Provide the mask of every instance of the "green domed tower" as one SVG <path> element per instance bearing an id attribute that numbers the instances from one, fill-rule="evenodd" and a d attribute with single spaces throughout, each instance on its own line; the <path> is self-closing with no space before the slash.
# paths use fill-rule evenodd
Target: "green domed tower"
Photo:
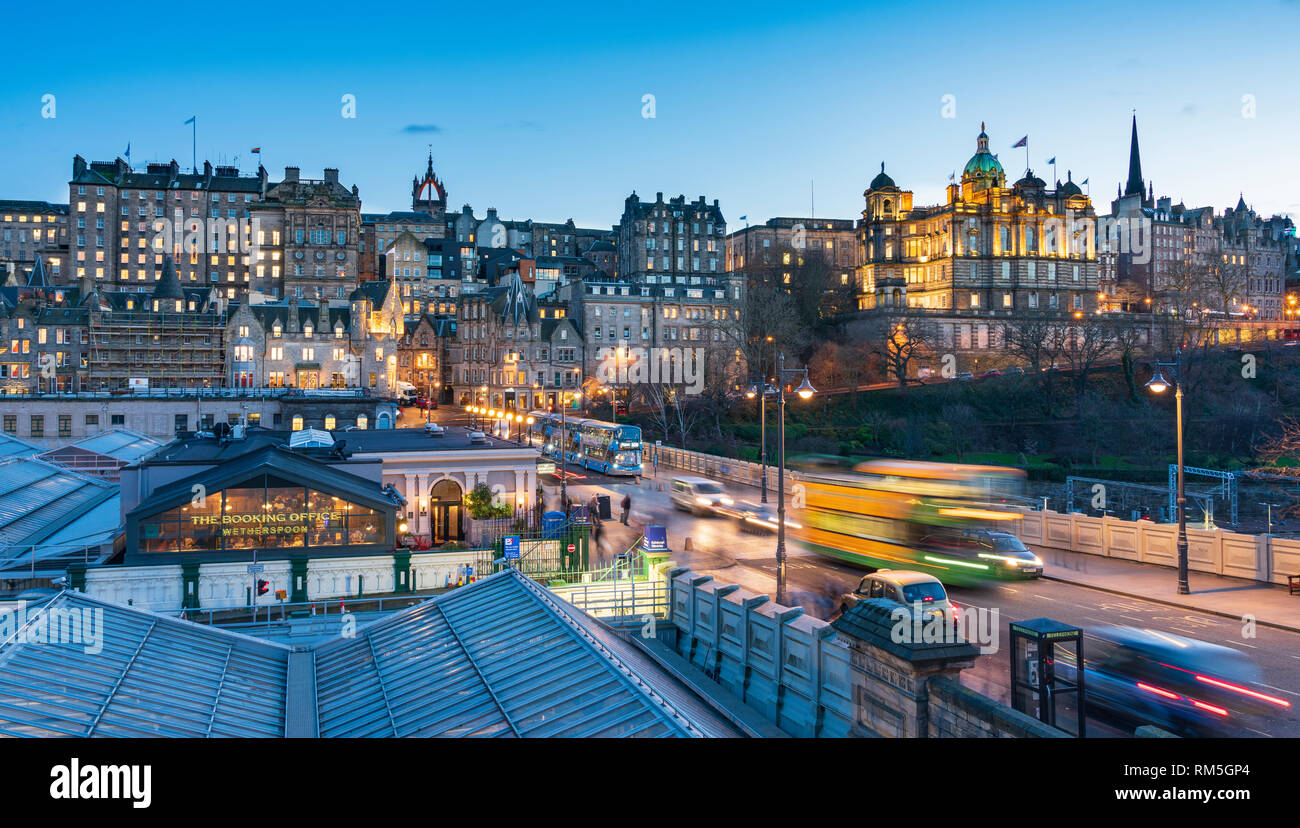
<path id="1" fill-rule="evenodd" d="M 981 131 L 977 138 L 977 149 L 964 168 L 961 178 L 963 193 L 975 192 L 992 188 L 1001 188 L 1005 186 L 1005 174 L 1001 164 L 989 150 L 989 138 L 984 129 L 984 123 L 981 122 Z"/>

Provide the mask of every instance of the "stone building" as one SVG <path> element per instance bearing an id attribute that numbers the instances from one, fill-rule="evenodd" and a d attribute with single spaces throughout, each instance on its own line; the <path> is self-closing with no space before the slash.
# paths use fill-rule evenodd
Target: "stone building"
<path id="1" fill-rule="evenodd" d="M 346 306 L 337 306 L 324 299 L 301 301 L 295 296 L 272 303 L 242 304 L 231 311 L 225 333 L 230 345 L 225 355 L 226 381 L 232 387 L 294 388 L 303 390 L 328 389 L 360 389 L 379 396 L 396 395 L 398 375 L 398 346 L 404 334 L 404 319 L 397 290 L 391 281 L 366 283 L 353 290 Z"/>
<path id="2" fill-rule="evenodd" d="M 43 259 L 52 284 L 62 284 L 68 246 L 69 205 L 42 201 L 0 200 L 0 277 L 17 274 L 34 266 L 38 257 Z"/>
<path id="3" fill-rule="evenodd" d="M 733 232 L 726 237 L 725 266 L 728 272 L 758 269 L 774 272 L 779 264 L 792 264 L 789 260 L 792 251 L 818 255 L 839 275 L 845 284 L 851 283 L 859 265 L 858 254 L 860 249 L 854 219 L 843 219 L 777 217 L 769 220 L 765 224 L 748 227 Z M 783 262 L 778 261 L 779 256 L 785 258 Z M 784 281 L 788 284 L 789 273 Z"/>
<path id="4" fill-rule="evenodd" d="M 865 191 L 866 206 L 859 227 L 859 307 L 865 309 L 889 305 L 979 313 L 1031 310 L 1092 312 L 1097 306 L 1098 278 L 1093 235 L 1096 217 L 1091 203 L 1068 173 L 1066 183 L 1050 188 L 1030 171 L 1008 188 L 1002 164 L 989 150 L 989 136 L 981 130 L 974 155 L 967 161 L 959 183 L 949 184 L 945 204 L 914 208 L 912 192 L 899 188 L 883 168 Z"/>
<path id="5" fill-rule="evenodd" d="M 430 237 L 422 239 L 406 230 L 396 236 L 380 254 L 380 269 L 384 279 L 391 279 L 396 285 L 404 313 L 413 317 L 425 313 L 454 314 L 456 301 L 462 287 L 459 245 L 447 239 Z"/>
<path id="6" fill-rule="evenodd" d="M 383 278 L 380 256 L 402 232 L 410 232 L 419 239 L 443 239 L 450 235 L 446 210 L 446 194 L 445 185 L 434 172 L 431 152 L 424 176 L 412 178 L 412 211 L 361 215 L 359 259 L 358 270 L 362 280 L 374 280 Z"/>
<path id="7" fill-rule="evenodd" d="M 580 332 L 571 319 L 541 306 L 531 290 L 514 270 L 505 277 L 503 284 L 463 295 L 458 312 L 455 341 L 448 346 L 448 394 L 459 404 L 479 404 L 522 412 L 554 404 L 558 392 L 581 389 L 583 348 Z"/>
<path id="8" fill-rule="evenodd" d="M 623 215 L 617 229 L 617 257 L 622 274 L 635 280 L 647 274 L 699 276 L 722 274 L 725 270 L 725 222 L 716 199 L 709 206 L 702 195 L 696 202 L 687 203 L 683 195 L 664 201 L 663 192 L 657 193 L 655 202 L 642 202 L 635 192 L 626 199 Z"/>
<path id="9" fill-rule="evenodd" d="M 264 209 L 279 211 L 282 229 L 284 271 L 282 296 L 313 300 L 345 300 L 358 284 L 358 262 L 360 238 L 360 198 L 356 185 L 349 190 L 340 183 L 337 169 L 327 168 L 321 180 L 302 179 L 298 167 L 286 167 L 284 181 L 268 189 Z"/>

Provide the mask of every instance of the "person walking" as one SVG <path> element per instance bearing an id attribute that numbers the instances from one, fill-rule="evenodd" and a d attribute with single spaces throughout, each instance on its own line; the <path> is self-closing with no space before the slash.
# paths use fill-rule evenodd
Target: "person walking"
<path id="1" fill-rule="evenodd" d="M 626 493 L 621 503 L 621 508 L 622 512 L 621 517 L 621 523 L 626 526 L 627 525 L 631 507 L 631 500 L 630 493 Z"/>

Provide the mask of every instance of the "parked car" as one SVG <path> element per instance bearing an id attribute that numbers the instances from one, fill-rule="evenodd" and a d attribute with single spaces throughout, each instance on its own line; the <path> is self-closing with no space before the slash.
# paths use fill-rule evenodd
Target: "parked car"
<path id="1" fill-rule="evenodd" d="M 958 610 L 951 602 L 942 583 L 932 575 L 915 571 L 880 569 L 863 577 L 854 591 L 840 595 L 839 613 L 846 612 L 862 600 L 874 598 L 883 598 L 909 608 L 920 607 L 922 620 L 941 615 L 948 623 L 956 624 Z"/>
<path id="2" fill-rule="evenodd" d="M 955 377 L 955 381 L 970 381 L 974 379 L 973 373 L 969 372 L 958 373 Z"/>
<path id="3" fill-rule="evenodd" d="M 447 428 L 435 422 L 429 422 L 424 424 L 424 431 L 431 436 L 444 436 Z"/>
<path id="4" fill-rule="evenodd" d="M 719 506 L 731 507 L 734 502 L 726 493 L 724 488 L 718 483 L 707 478 L 682 476 L 674 478 L 670 487 L 670 498 L 675 507 L 697 514 L 713 514 Z"/>
<path id="5" fill-rule="evenodd" d="M 487 435 L 481 431 L 469 431 L 468 436 L 471 444 L 488 444 L 489 442 Z"/>
<path id="6" fill-rule="evenodd" d="M 981 378 L 998 377 L 1002 376 L 1002 371 L 995 369 L 991 369 L 986 371 L 981 374 Z"/>
<path id="7" fill-rule="evenodd" d="M 1009 376 L 1023 376 L 1025 373 L 1023 367 L 1017 366 L 1013 366 L 1006 369 L 1002 374 Z"/>

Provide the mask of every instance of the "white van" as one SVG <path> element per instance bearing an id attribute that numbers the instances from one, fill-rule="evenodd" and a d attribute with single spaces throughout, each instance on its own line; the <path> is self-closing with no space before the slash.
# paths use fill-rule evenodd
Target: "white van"
<path id="1" fill-rule="evenodd" d="M 678 477 L 673 479 L 670 489 L 670 497 L 675 507 L 697 514 L 712 514 L 718 506 L 731 506 L 734 501 L 726 493 L 723 487 L 717 482 L 702 477 Z"/>

